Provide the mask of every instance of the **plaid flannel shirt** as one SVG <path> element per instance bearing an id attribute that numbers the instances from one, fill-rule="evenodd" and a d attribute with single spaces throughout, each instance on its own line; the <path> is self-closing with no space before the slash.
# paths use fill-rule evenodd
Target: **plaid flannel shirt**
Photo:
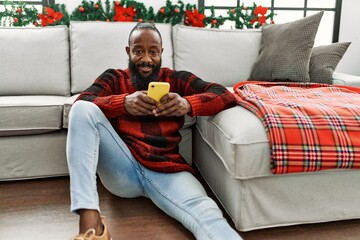
<path id="1" fill-rule="evenodd" d="M 192 172 L 192 168 L 190 167 L 179 153 L 178 145 L 181 140 L 181 136 L 179 132 L 184 123 L 184 116 L 178 117 L 133 116 L 126 111 L 124 107 L 125 97 L 137 91 L 132 83 L 129 69 L 121 70 L 109 69 L 96 79 L 94 83 L 76 99 L 90 101 L 97 105 L 103 112 L 109 120 L 116 131 L 129 148 L 136 160 L 149 169 L 160 172 L 173 172 L 188 171 Z M 170 82 L 170 92 L 175 92 L 186 99 L 191 105 L 191 116 L 213 115 L 224 109 L 235 106 L 237 102 L 232 94 L 222 86 L 218 84 L 206 82 L 186 71 L 174 71 L 167 68 L 161 68 L 158 80 L 160 82 Z"/>

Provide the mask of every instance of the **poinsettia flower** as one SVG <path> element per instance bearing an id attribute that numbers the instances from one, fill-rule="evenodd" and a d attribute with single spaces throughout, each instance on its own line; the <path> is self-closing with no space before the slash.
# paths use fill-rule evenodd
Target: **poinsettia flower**
<path id="1" fill-rule="evenodd" d="M 115 5 L 115 13 L 116 13 L 114 17 L 114 21 L 125 21 L 130 22 L 134 21 L 134 17 L 136 16 L 136 9 L 132 6 L 126 8 L 121 6 L 122 5 Z"/>
<path id="2" fill-rule="evenodd" d="M 48 14 L 38 14 L 38 18 L 39 17 L 41 21 L 41 25 L 42 27 L 53 24 L 54 23 L 62 19 L 64 15 L 60 12 L 56 12 L 54 9 L 47 7 L 46 6 L 45 11 Z"/>
<path id="3" fill-rule="evenodd" d="M 268 8 L 266 7 L 262 7 L 261 5 L 257 7 L 256 7 L 254 11 L 254 15 L 256 16 L 260 15 L 259 14 L 264 16 L 267 12 L 268 10 Z"/>
<path id="4" fill-rule="evenodd" d="M 265 24 L 266 22 L 266 17 L 264 16 L 262 16 L 258 18 L 253 18 L 249 23 L 252 25 L 256 23 L 257 22 L 259 22 L 261 24 Z"/>
<path id="5" fill-rule="evenodd" d="M 186 20 L 188 21 L 191 26 L 198 27 L 205 27 L 204 20 L 206 18 L 205 14 L 199 12 L 198 9 L 194 9 L 194 11 L 188 10 L 185 11 L 186 16 Z"/>
<path id="6" fill-rule="evenodd" d="M 266 17 L 264 16 L 262 16 L 258 18 L 258 22 L 261 24 L 265 24 L 266 22 Z"/>

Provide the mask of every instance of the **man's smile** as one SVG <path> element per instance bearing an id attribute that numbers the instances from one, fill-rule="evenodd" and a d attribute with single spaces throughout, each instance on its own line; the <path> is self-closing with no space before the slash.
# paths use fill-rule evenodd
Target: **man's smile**
<path id="1" fill-rule="evenodd" d="M 152 73 L 153 70 L 155 66 L 154 66 L 151 64 L 147 64 L 141 63 L 143 64 L 139 64 L 137 65 L 138 71 L 139 71 L 141 75 L 146 76 Z"/>

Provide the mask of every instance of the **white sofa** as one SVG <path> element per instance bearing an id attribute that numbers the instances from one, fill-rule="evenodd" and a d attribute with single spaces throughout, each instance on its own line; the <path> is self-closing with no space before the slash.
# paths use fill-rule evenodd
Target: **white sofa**
<path id="1" fill-rule="evenodd" d="M 128 58 L 125 52 L 129 32 L 135 23 L 72 22 L 69 28 L 63 26 L 39 28 L 0 28 L 0 153 L 0 181 L 67 175 L 67 169 L 65 151 L 68 112 L 78 93 L 84 90 L 107 68 L 127 68 Z M 210 117 L 187 118 L 182 133 L 181 152 L 189 163 L 196 164 L 208 184 L 235 223 L 236 227 L 242 231 L 278 226 L 356 218 L 360 218 L 360 188 L 356 186 L 360 181 L 360 171 L 336 170 L 308 173 L 273 175 L 270 170 L 269 151 L 268 142 L 265 131 L 260 122 L 253 114 L 241 107 L 237 106 Z M 189 70 L 205 80 L 220 83 L 230 88 L 237 82 L 247 80 L 258 54 L 261 37 L 261 30 L 230 30 L 206 29 L 156 24 L 162 34 L 164 44 L 163 65 L 178 70 Z M 333 81 L 340 84 L 360 86 L 360 78 L 335 72 Z"/>

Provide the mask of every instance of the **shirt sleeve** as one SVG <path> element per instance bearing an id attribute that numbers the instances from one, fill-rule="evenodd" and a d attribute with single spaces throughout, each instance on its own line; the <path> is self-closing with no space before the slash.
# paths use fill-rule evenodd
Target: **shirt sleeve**
<path id="1" fill-rule="evenodd" d="M 234 95 L 223 86 L 219 84 L 207 82 L 201 79 L 195 75 L 189 72 L 185 71 L 174 71 L 173 76 L 174 80 L 179 83 L 176 84 L 180 89 L 181 94 L 190 104 L 192 109 L 189 115 L 192 116 L 205 116 L 214 115 L 221 111 L 236 105 L 236 101 Z"/>
<path id="2" fill-rule="evenodd" d="M 123 73 L 120 72 L 114 69 L 108 69 L 96 79 L 94 83 L 88 88 L 83 92 L 80 95 L 75 101 L 81 100 L 88 101 L 92 102 L 98 106 L 108 118 L 113 118 L 117 117 L 121 115 L 128 114 L 124 106 L 125 98 L 128 94 L 126 93 L 119 94 L 120 90 L 119 92 L 121 78 L 124 78 Z"/>

